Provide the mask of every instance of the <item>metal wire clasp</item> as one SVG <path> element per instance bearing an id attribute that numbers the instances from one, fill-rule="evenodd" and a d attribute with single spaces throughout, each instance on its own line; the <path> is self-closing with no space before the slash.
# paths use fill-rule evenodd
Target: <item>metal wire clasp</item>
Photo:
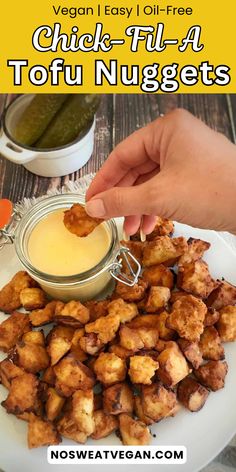
<path id="1" fill-rule="evenodd" d="M 141 266 L 137 259 L 134 257 L 128 248 L 121 246 L 117 254 L 115 261 L 111 265 L 109 271 L 112 277 L 128 286 L 134 286 L 138 281 L 139 276 L 141 272 Z M 122 272 L 123 265 L 124 261 L 127 265 L 130 273 L 130 278 L 126 273 Z M 134 268 L 131 264 L 132 261 L 134 264 Z"/>
<path id="2" fill-rule="evenodd" d="M 0 229 L 0 250 L 2 250 L 3 249 L 5 245 L 12 244 L 14 243 L 14 237 L 16 228 L 18 223 L 22 216 L 20 212 L 14 210 L 12 214 L 11 218 L 9 222 L 4 228 Z"/>

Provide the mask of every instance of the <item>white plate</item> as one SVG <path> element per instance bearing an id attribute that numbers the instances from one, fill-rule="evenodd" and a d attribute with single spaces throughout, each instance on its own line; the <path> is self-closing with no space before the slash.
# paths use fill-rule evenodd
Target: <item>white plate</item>
<path id="1" fill-rule="evenodd" d="M 153 438 L 152 444 L 163 445 L 183 445 L 187 447 L 188 460 L 185 465 L 178 466 L 158 465 L 158 472 L 173 472 L 174 467 L 182 472 L 197 472 L 215 457 L 226 445 L 236 432 L 236 412 L 235 403 L 236 381 L 235 369 L 236 361 L 236 343 L 229 343 L 226 347 L 226 359 L 229 365 L 229 372 L 227 376 L 225 388 L 215 393 L 211 393 L 204 408 L 199 413 L 191 413 L 186 410 L 181 410 L 175 418 L 169 418 L 151 427 L 152 432 L 156 434 L 156 438 Z M 29 451 L 27 447 L 27 424 L 6 413 L 4 409 L 0 407 L 0 468 L 5 472 L 17 472 L 21 471 L 28 472 L 48 472 L 57 467 L 47 464 L 46 453 L 48 449 L 42 448 Z M 236 284 L 236 255 L 215 232 L 205 231 L 191 228 L 187 226 L 176 224 L 175 236 L 180 236 L 202 238 L 212 243 L 212 247 L 206 254 L 205 259 L 209 264 L 212 275 L 219 278 L 223 277 L 232 283 Z M 0 263 L 1 267 L 0 280 L 0 286 L 4 285 L 20 268 L 12 246 L 0 252 Z M 94 441 L 95 444 L 114 445 L 120 444 L 119 439 L 114 435 L 104 440 Z M 0 401 L 6 398 L 7 390 L 0 386 Z M 92 466 L 80 466 L 80 471 L 91 472 Z M 125 472 L 134 472 L 136 466 L 125 466 Z M 59 471 L 69 472 L 71 466 L 63 466 Z M 96 466 L 96 472 L 104 472 L 104 466 Z M 147 468 L 152 471 L 157 470 L 157 466 L 151 465 Z M 5 319 L 5 315 L 0 314 L 0 321 Z M 63 444 L 72 444 L 67 439 Z M 112 468 L 118 471 L 118 466 L 113 466 Z M 5 357 L 2 353 L 0 359 Z"/>

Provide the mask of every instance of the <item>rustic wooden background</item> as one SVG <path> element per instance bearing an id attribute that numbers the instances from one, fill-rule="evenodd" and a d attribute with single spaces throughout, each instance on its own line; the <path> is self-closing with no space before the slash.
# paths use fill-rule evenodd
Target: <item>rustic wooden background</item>
<path id="1" fill-rule="evenodd" d="M 97 117 L 97 122 L 95 138 L 95 146 L 93 155 L 89 162 L 79 172 L 60 178 L 45 178 L 36 176 L 27 171 L 23 166 L 16 165 L 0 156 L 0 198 L 8 198 L 15 202 L 25 197 L 42 195 L 49 189 L 59 187 L 70 179 L 74 180 L 90 172 L 96 172 L 102 164 L 114 146 L 136 129 L 143 126 L 161 114 L 177 107 L 183 107 L 202 119 L 210 126 L 228 136 L 232 141 L 236 142 L 236 95 L 183 95 L 179 94 L 173 95 L 146 95 L 129 94 L 125 95 L 104 95 Z M 1 94 L 0 99 L 0 115 L 14 96 Z"/>

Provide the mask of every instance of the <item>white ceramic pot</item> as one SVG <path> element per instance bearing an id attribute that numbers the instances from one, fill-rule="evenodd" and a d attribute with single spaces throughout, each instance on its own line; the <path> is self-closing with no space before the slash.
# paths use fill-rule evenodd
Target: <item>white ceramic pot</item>
<path id="1" fill-rule="evenodd" d="M 60 177 L 75 172 L 84 166 L 92 155 L 94 142 L 95 119 L 90 127 L 82 137 L 65 146 L 57 148 L 39 150 L 41 149 L 27 147 L 16 142 L 12 137 L 12 133 L 16 124 L 23 112 L 30 102 L 34 95 L 30 94 L 26 94 L 18 97 L 10 104 L 3 115 L 2 124 L 2 132 L 0 138 L 0 152 L 4 157 L 13 162 L 19 164 L 23 164 L 26 169 L 37 175 L 45 177 Z"/>

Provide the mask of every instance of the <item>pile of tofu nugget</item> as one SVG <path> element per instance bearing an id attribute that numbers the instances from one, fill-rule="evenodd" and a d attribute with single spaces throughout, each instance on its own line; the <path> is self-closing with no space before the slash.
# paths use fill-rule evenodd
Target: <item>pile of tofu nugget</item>
<path id="1" fill-rule="evenodd" d="M 49 301 L 43 291 L 26 272 L 18 272 L 0 292 L 0 310 L 9 315 L 0 325 L 0 349 L 8 355 L 0 364 L 0 381 L 9 392 L 2 405 L 7 412 L 28 423 L 28 444 L 29 448 L 57 444 L 65 437 L 83 444 L 88 438 L 103 439 L 115 431 L 125 445 L 147 445 L 151 439 L 150 425 L 176 414 L 181 405 L 195 413 L 203 407 L 210 393 L 223 388 L 228 368 L 222 343 L 236 341 L 236 287 L 223 280 L 214 280 L 209 273 L 208 265 L 202 259 L 204 253 L 211 245 L 207 242 L 192 238 L 187 241 L 184 237 L 172 237 L 174 227 L 171 221 L 158 218 L 155 230 L 147 238 L 147 242 L 141 242 L 137 233 L 129 242 L 123 242 L 140 262 L 143 268 L 139 282 L 132 288 L 118 282 L 112 295 L 107 300 L 82 302 L 75 300 L 66 303 L 57 300 Z M 49 324 L 50 330 L 46 336 L 41 327 Z"/>

